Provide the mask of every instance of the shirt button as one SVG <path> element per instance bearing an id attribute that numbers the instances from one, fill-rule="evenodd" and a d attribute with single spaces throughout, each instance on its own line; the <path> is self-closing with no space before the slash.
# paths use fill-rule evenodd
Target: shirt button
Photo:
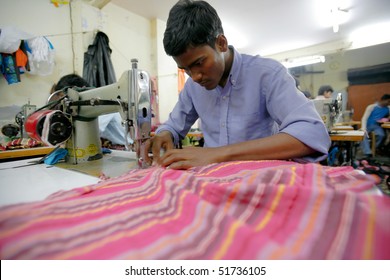
<path id="1" fill-rule="evenodd" d="M 224 127 L 225 127 L 225 123 L 222 123 L 221 126 Z"/>

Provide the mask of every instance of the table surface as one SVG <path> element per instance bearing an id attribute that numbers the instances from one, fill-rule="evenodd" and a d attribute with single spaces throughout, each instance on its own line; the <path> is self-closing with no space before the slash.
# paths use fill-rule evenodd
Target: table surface
<path id="1" fill-rule="evenodd" d="M 335 125 L 353 125 L 351 126 L 356 125 L 360 125 L 361 123 L 361 121 L 355 121 L 351 120 L 353 121 L 343 122 L 338 123 Z"/>
<path id="2" fill-rule="evenodd" d="M 13 159 L 26 157 L 35 156 L 42 156 L 47 154 L 51 152 L 54 148 L 55 147 L 38 147 L 34 148 L 18 149 L 12 150 L 0 151 L 0 160 L 5 159 Z"/>
<path id="3" fill-rule="evenodd" d="M 385 128 L 386 129 L 390 129 L 390 122 L 386 122 L 382 124 L 381 127 Z"/>
<path id="4" fill-rule="evenodd" d="M 356 130 L 347 130 L 345 131 L 337 131 L 337 133 L 331 134 L 330 137 L 332 141 L 351 141 L 353 142 L 358 141 L 362 141 L 364 138 L 364 131 Z"/>
<path id="5" fill-rule="evenodd" d="M 332 131 L 337 130 L 354 130 L 353 126 L 347 125 L 337 125 L 333 127 L 332 126 Z"/>
<path id="6" fill-rule="evenodd" d="M 101 180 L 98 176 L 103 173 L 108 177 L 116 177 L 136 167 L 135 153 L 126 151 L 117 151 L 113 150 L 111 154 L 104 155 L 103 159 L 76 165 L 61 163 L 53 166 L 44 164 L 24 166 L 35 159 L 18 160 L 0 163 L 0 206 L 17 203 L 37 201 L 41 200 L 58 191 L 65 190 L 69 190 L 77 187 L 81 187 L 97 183 Z"/>

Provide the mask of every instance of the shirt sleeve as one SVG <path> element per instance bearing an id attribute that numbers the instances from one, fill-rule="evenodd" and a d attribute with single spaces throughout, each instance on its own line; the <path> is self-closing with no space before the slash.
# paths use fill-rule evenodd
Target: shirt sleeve
<path id="1" fill-rule="evenodd" d="M 157 134 L 162 131 L 168 131 L 172 134 L 175 145 L 178 145 L 180 140 L 184 138 L 192 126 L 198 118 L 198 115 L 193 105 L 191 98 L 187 89 L 187 82 L 181 92 L 180 92 L 178 101 L 169 116 L 168 120 L 163 124 L 158 127 L 156 131 Z"/>
<path id="2" fill-rule="evenodd" d="M 299 140 L 316 151 L 314 155 L 298 159 L 299 161 L 310 162 L 315 162 L 320 161 L 326 158 L 331 142 L 328 132 L 321 118 L 316 110 L 313 102 L 305 97 L 295 86 L 293 79 L 284 67 L 281 67 L 265 80 L 265 90 L 267 109 L 272 117 L 279 125 L 279 131 L 290 135 Z"/>

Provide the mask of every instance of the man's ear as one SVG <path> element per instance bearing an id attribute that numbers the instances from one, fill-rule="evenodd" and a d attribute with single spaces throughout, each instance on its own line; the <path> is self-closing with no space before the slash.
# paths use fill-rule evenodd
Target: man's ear
<path id="1" fill-rule="evenodd" d="M 226 52 L 228 49 L 228 42 L 226 37 L 222 34 L 221 34 L 217 37 L 216 42 L 216 47 L 219 51 L 224 52 Z"/>

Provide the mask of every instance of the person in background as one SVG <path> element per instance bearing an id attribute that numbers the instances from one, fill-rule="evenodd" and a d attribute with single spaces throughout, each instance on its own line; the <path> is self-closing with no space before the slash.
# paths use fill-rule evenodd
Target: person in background
<path id="1" fill-rule="evenodd" d="M 365 157 L 368 158 L 372 157 L 372 151 L 370 146 L 369 133 L 374 132 L 376 141 L 376 149 L 380 148 L 384 141 L 386 134 L 384 130 L 381 126 L 382 122 L 389 121 L 390 103 L 390 94 L 384 94 L 379 101 L 373 104 L 368 105 L 366 108 L 361 121 L 361 130 L 365 131 L 365 137 L 362 142 L 361 146 Z"/>
<path id="2" fill-rule="evenodd" d="M 317 97 L 315 98 L 316 100 L 323 99 L 328 99 L 332 98 L 333 91 L 334 91 L 332 87 L 329 85 L 324 85 L 319 88 Z"/>
<path id="3" fill-rule="evenodd" d="M 311 99 L 311 95 L 309 91 L 302 90 L 300 86 L 300 82 L 297 77 L 293 76 L 294 79 L 296 84 L 296 88 L 304 94 L 306 98 Z"/>
<path id="4" fill-rule="evenodd" d="M 170 11 L 163 40 L 165 52 L 174 59 L 178 67 L 185 70 L 189 77 L 168 120 L 157 129 L 155 136 L 146 142 L 146 151 L 151 150 L 153 154 L 153 163 L 160 166 L 175 169 L 183 169 L 215 163 L 240 160 L 283 160 L 292 159 L 302 162 L 317 162 L 326 158 L 330 144 L 330 140 L 326 127 L 317 113 L 313 104 L 296 87 L 295 80 L 281 63 L 271 59 L 239 53 L 233 46 L 229 45 L 223 30 L 221 21 L 215 9 L 204 1 L 179 0 Z M 204 147 L 173 149 L 185 136 L 197 119 L 201 119 L 204 139 Z M 152 160 L 147 153 L 144 157 L 150 164 Z M 161 149 L 165 152 L 160 156 Z"/>
<path id="5" fill-rule="evenodd" d="M 305 96 L 306 98 L 311 99 L 312 99 L 311 93 L 309 91 L 303 90 L 302 92 Z"/>
<path id="6" fill-rule="evenodd" d="M 98 117 L 99 125 L 99 132 L 102 142 L 103 146 L 108 147 L 112 147 L 117 145 L 124 146 L 125 144 L 125 129 L 122 125 L 122 119 L 118 111 L 115 113 L 106 114 Z M 61 90 L 68 87 L 73 87 L 86 88 L 90 87 L 87 81 L 80 76 L 76 74 L 69 74 L 62 77 L 52 88 L 52 96 L 53 92 L 57 92 L 55 97 L 49 97 L 49 101 L 53 101 L 59 98 L 64 95 Z M 133 143 L 132 139 L 128 136 L 128 145 Z M 108 140 L 111 143 L 107 143 Z"/>

